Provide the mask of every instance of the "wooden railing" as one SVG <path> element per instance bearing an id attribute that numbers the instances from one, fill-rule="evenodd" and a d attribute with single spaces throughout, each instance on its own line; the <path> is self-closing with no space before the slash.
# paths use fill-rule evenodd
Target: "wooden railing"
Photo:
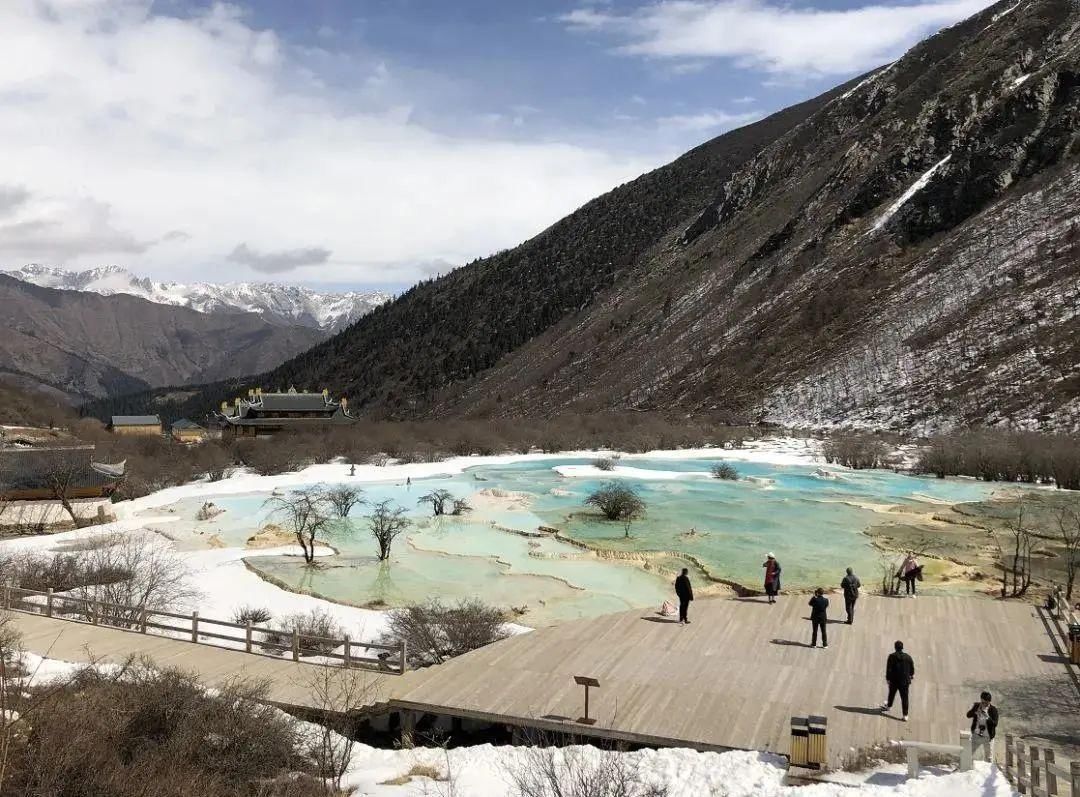
<path id="1" fill-rule="evenodd" d="M 51 590 L 41 591 L 4 586 L 0 599 L 5 609 L 95 625 L 105 625 L 127 631 L 144 634 L 153 632 L 176 639 L 239 650 L 256 655 L 291 655 L 292 660 L 317 659 L 313 663 L 373 670 L 401 674 L 407 670 L 407 649 L 404 641 L 394 644 L 352 641 L 348 635 L 338 639 L 304 633 L 297 628 L 289 630 L 264 627 L 250 622 L 243 624 L 201 616 L 197 611 L 187 614 L 149 609 L 66 595 L 56 594 Z"/>
<path id="2" fill-rule="evenodd" d="M 1080 761 L 1058 762 L 1054 748 L 1030 745 L 1008 733 L 1005 737 L 1005 775 L 1021 795 L 1032 795 L 1036 797 L 1080 797 Z"/>

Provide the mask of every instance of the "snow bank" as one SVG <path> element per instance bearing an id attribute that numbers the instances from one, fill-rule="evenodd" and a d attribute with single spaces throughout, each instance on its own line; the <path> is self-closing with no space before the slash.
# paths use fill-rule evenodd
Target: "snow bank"
<path id="1" fill-rule="evenodd" d="M 951 154 L 945 157 L 929 169 L 910 186 L 899 199 L 894 202 L 879 218 L 873 226 L 872 231 L 878 231 L 890 220 L 901 207 L 930 182 L 936 172 L 950 160 Z"/>
<path id="2" fill-rule="evenodd" d="M 896 767 L 865 773 L 860 778 L 849 775 L 843 783 L 821 783 L 800 787 L 782 785 L 785 772 L 781 758 L 772 755 L 749 752 L 700 753 L 682 748 L 621 753 L 629 770 L 638 774 L 646 783 L 667 786 L 670 797 L 846 797 L 853 795 L 876 797 L 1011 797 L 1015 794 L 999 770 L 981 762 L 969 773 L 936 774 L 925 771 L 919 779 L 906 781 Z M 532 752 L 529 748 L 484 745 L 451 749 L 383 750 L 357 745 L 346 780 L 358 793 L 375 797 L 418 797 L 422 795 L 454 795 L 458 797 L 513 797 L 518 792 L 512 787 L 511 773 L 528 765 Z M 422 777 L 399 786 L 379 785 L 404 774 L 417 765 L 433 766 L 447 781 L 437 782 Z M 591 747 L 571 747 L 569 755 L 580 761 L 596 760 L 605 754 Z"/>
<path id="3" fill-rule="evenodd" d="M 687 472 L 647 469 L 624 466 L 616 466 L 611 469 L 605 470 L 592 465 L 565 465 L 552 468 L 561 476 L 568 478 L 629 478 L 643 480 L 656 480 L 660 481 L 693 478 L 712 477 L 708 471 L 693 471 Z"/>

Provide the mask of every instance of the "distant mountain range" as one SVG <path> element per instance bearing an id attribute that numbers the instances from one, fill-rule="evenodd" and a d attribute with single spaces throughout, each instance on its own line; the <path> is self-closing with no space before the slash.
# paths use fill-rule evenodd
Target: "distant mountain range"
<path id="1" fill-rule="evenodd" d="M 1074 0 L 1003 0 L 916 45 L 903 57 L 821 96 L 705 143 L 671 163 L 600 196 L 523 244 L 419 285 L 296 357 L 247 380 L 248 385 L 321 385 L 350 398 L 350 408 L 386 417 L 515 416 L 626 409 L 660 410 L 815 427 L 842 425 L 924 430 L 960 425 L 1007 424 L 1022 428 L 1080 430 L 1080 5 Z M 199 416 L 240 386 L 218 384 L 168 398 L 159 391 L 123 398 L 126 412 L 154 406 L 167 414 Z"/>
<path id="2" fill-rule="evenodd" d="M 159 282 L 137 276 L 119 266 L 108 266 L 82 271 L 72 271 L 32 263 L 18 270 L 0 272 L 16 279 L 42 287 L 108 295 L 124 294 L 138 297 L 157 304 L 185 307 L 204 313 L 256 313 L 272 324 L 312 328 L 330 335 L 337 332 L 392 298 L 390 294 L 379 292 L 320 293 L 307 288 L 270 283 L 232 283 L 228 284 Z"/>

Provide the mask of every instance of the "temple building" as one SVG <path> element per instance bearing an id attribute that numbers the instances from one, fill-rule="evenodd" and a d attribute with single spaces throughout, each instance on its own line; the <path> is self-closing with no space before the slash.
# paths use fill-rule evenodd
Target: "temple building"
<path id="1" fill-rule="evenodd" d="M 221 425 L 223 436 L 250 437 L 272 434 L 276 432 L 315 429 L 326 427 L 350 425 L 357 420 L 347 412 L 347 400 L 343 397 L 339 401 L 331 400 L 328 389 L 318 393 L 297 392 L 294 387 L 285 392 L 263 392 L 260 387 L 249 391 L 248 398 L 236 398 L 232 404 L 222 402 L 220 411 L 214 414 L 214 421 Z"/>
<path id="2" fill-rule="evenodd" d="M 73 513 L 81 523 L 112 520 L 111 495 L 122 483 L 125 473 L 125 462 L 110 464 L 96 462 L 94 458 L 95 448 L 91 445 L 63 447 L 0 447 L 0 500 L 3 504 L 0 514 L 0 528 L 19 526 L 29 530 L 74 526 Z"/>
<path id="3" fill-rule="evenodd" d="M 114 434 L 128 436 L 162 436 L 162 421 L 158 415 L 123 416 L 115 415 L 111 417 L 110 428 Z"/>
<path id="4" fill-rule="evenodd" d="M 206 437 L 206 430 L 201 426 L 186 418 L 172 422 L 170 433 L 173 440 L 179 443 L 192 444 L 202 442 Z"/>

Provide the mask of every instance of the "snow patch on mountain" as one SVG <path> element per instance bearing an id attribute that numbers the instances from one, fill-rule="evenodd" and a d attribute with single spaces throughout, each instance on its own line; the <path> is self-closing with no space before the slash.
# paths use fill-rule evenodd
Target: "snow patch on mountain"
<path id="1" fill-rule="evenodd" d="M 18 270 L 0 272 L 16 279 L 49 288 L 90 292 L 106 295 L 125 294 L 136 296 L 155 303 L 186 307 L 205 313 L 225 313 L 248 312 L 257 313 L 273 323 L 319 329 L 331 335 L 392 298 L 389 294 L 381 292 L 320 293 L 304 287 L 267 283 L 230 283 L 226 284 L 159 282 L 137 276 L 118 266 L 108 266 L 81 271 L 72 271 L 32 263 Z"/>

